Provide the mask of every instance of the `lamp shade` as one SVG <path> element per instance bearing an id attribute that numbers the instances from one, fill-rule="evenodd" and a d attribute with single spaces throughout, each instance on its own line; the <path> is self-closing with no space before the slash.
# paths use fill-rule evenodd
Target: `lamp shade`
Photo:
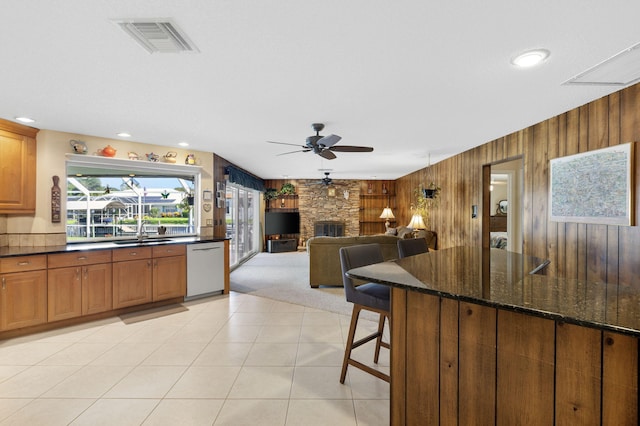
<path id="1" fill-rule="evenodd" d="M 389 207 L 385 207 L 387 208 L 384 208 L 382 213 L 380 216 L 381 219 L 395 219 L 395 217 Z"/>
<path id="2" fill-rule="evenodd" d="M 420 229 L 426 229 L 426 226 L 423 219 L 422 215 L 418 214 L 414 214 L 411 219 L 410 223 L 406 226 L 415 230 Z"/>

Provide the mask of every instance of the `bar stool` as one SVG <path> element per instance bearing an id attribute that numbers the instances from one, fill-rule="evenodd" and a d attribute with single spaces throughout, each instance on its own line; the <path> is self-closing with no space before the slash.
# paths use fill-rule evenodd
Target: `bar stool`
<path id="1" fill-rule="evenodd" d="M 378 243 L 343 247 L 339 249 L 346 301 L 354 303 L 341 374 L 340 383 L 344 383 L 348 365 L 351 365 L 390 383 L 390 376 L 351 358 L 352 350 L 376 338 L 376 345 L 374 357 L 374 363 L 378 363 L 380 348 L 384 347 L 390 349 L 389 343 L 382 341 L 383 332 L 385 321 L 390 319 L 390 288 L 384 285 L 372 283 L 368 283 L 356 286 L 353 280 L 346 275 L 347 271 L 354 268 L 382 262 L 384 261 L 381 247 Z M 380 317 L 377 331 L 354 342 L 358 319 L 362 309 L 378 313 Z"/>
<path id="2" fill-rule="evenodd" d="M 425 238 L 411 238 L 409 239 L 401 239 L 397 241 L 397 245 L 398 249 L 399 257 L 402 258 L 428 252 L 429 251 L 427 242 Z"/>

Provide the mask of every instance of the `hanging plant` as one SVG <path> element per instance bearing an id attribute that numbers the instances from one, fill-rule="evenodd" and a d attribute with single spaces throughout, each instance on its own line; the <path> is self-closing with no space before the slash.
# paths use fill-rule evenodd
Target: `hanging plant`
<path id="1" fill-rule="evenodd" d="M 267 188 L 265 191 L 264 196 L 264 200 L 267 201 L 274 199 L 277 199 L 278 195 L 278 191 L 274 188 Z"/>
<path id="2" fill-rule="evenodd" d="M 295 194 L 295 187 L 293 184 L 289 183 L 284 183 L 281 188 L 280 190 L 280 194 L 283 195 L 291 195 Z"/>
<path id="3" fill-rule="evenodd" d="M 441 188 L 434 183 L 432 181 L 427 187 L 423 189 L 423 194 L 424 198 L 429 199 L 434 199 L 438 198 Z"/>

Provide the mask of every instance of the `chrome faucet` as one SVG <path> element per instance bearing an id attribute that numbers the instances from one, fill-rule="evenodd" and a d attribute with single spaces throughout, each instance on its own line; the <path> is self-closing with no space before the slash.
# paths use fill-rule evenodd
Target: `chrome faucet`
<path id="1" fill-rule="evenodd" d="M 145 237 L 149 237 L 148 236 L 145 232 L 145 226 L 146 222 L 145 220 L 141 220 L 139 228 L 137 234 L 137 238 L 139 242 L 143 241 Z"/>

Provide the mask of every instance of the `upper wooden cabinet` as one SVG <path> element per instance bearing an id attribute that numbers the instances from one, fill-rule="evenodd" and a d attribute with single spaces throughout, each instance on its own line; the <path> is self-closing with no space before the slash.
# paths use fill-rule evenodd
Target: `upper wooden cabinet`
<path id="1" fill-rule="evenodd" d="M 0 119 L 0 182 L 4 182 L 0 187 L 0 214 L 34 214 L 36 202 L 36 135 L 39 130 Z"/>

